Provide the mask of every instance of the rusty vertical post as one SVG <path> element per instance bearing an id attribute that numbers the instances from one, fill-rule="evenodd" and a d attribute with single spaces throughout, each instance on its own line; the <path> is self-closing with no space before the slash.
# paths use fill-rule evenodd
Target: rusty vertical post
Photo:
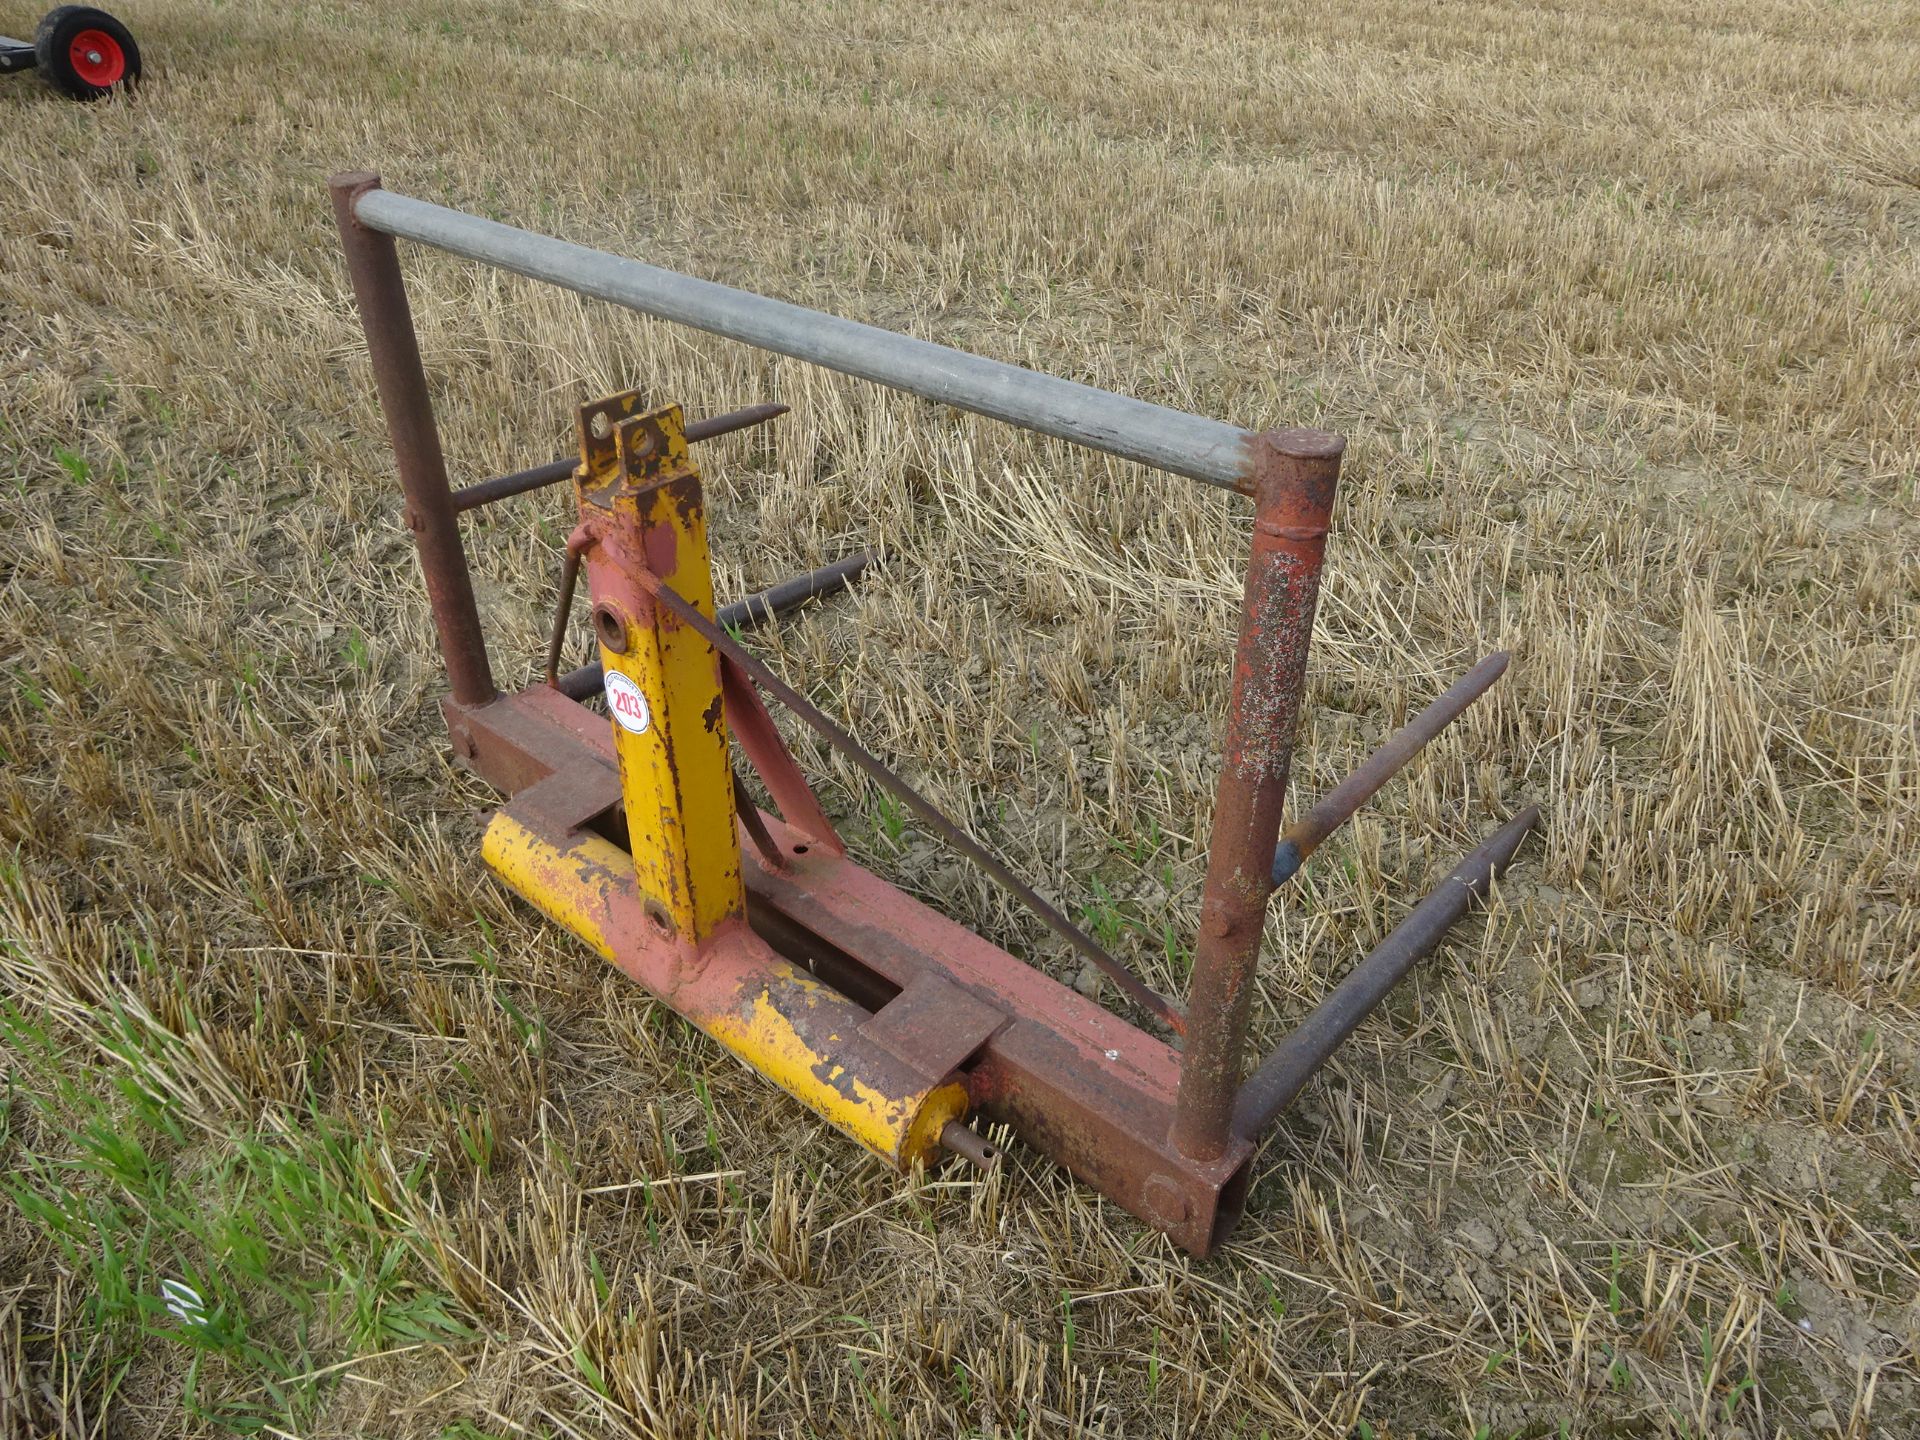
<path id="1" fill-rule="evenodd" d="M 1251 441 L 1256 515 L 1230 699 L 1187 1012 L 1188 1028 L 1172 1132 L 1175 1148 L 1192 1159 L 1211 1160 L 1227 1149 L 1250 1012 L 1251 983 L 1258 956 L 1310 642 L 1326 535 L 1344 441 L 1340 436 L 1309 428 L 1264 433 Z"/>
<path id="2" fill-rule="evenodd" d="M 495 691 L 412 320 L 393 238 L 359 223 L 354 208 L 360 194 L 381 188 L 379 177 L 369 172 L 348 172 L 330 177 L 329 188 L 406 504 L 405 521 L 414 534 L 453 699 L 469 707 L 493 700 Z"/>

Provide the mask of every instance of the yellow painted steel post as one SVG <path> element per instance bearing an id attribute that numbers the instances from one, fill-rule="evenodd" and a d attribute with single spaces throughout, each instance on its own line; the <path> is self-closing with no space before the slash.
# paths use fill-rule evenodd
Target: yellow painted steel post
<path id="1" fill-rule="evenodd" d="M 639 413 L 639 393 L 628 392 L 580 409 L 581 468 L 575 476 L 582 523 L 570 543 L 580 550 L 590 589 L 637 881 L 650 921 L 696 947 L 726 921 L 744 916 L 744 895 L 727 728 L 721 696 L 719 659 L 707 641 L 655 602 L 633 578 L 642 569 L 656 575 L 710 618 L 715 612 L 701 479 L 688 454 L 680 406 L 669 405 Z"/>

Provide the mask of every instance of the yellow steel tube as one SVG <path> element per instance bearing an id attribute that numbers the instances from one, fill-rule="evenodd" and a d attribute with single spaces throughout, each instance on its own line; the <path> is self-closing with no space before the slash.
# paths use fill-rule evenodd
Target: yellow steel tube
<path id="1" fill-rule="evenodd" d="M 678 938 L 661 934 L 647 917 L 632 856 L 597 835 L 579 831 L 558 845 L 502 810 L 486 825 L 482 856 L 511 888 L 649 989 L 744 1061 L 875 1154 L 903 1168 L 932 1156 L 945 1123 L 964 1117 L 968 1104 L 964 1085 L 946 1080 L 931 1084 L 898 1059 L 864 1041 L 860 1031 L 870 1014 L 777 955 L 740 922 L 710 940 L 697 967 L 678 963 Z"/>

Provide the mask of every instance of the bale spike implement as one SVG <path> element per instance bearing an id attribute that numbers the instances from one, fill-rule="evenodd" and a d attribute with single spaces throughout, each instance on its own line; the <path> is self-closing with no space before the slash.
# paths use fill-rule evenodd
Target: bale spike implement
<path id="1" fill-rule="evenodd" d="M 1316 429 L 1252 432 L 562 242 L 389 192 L 369 173 L 331 181 L 339 227 L 450 683 L 443 708 L 456 755 L 508 797 L 486 823 L 481 855 L 508 886 L 765 1076 L 876 1155 L 903 1169 L 950 1151 L 984 1166 L 997 1157 L 975 1125 L 998 1122 L 1194 1254 L 1209 1254 L 1239 1219 L 1257 1141 L 1303 1084 L 1505 868 L 1538 815 L 1528 806 L 1487 839 L 1249 1077 L 1243 1071 L 1253 983 L 1268 899 L 1322 841 L 1498 678 L 1507 657 L 1487 657 L 1283 832 L 1281 818 L 1343 440 Z M 631 390 L 580 407 L 577 456 L 451 490 L 397 259 L 397 237 L 1213 484 L 1251 498 L 1254 521 L 1190 993 L 1183 1004 L 1155 992 L 972 836 L 935 808 L 740 643 L 737 627 L 846 584 L 867 558 L 859 555 L 725 610 L 715 607 L 698 441 L 775 418 L 784 407 L 761 405 L 696 422 Z M 1136 1026 L 900 891 L 851 859 L 773 722 L 769 703 L 787 709 L 1008 890 L 1114 983 L 1147 1021 Z M 460 513 L 570 480 L 575 511 L 543 682 L 511 694 L 495 689 L 458 525 Z M 583 581 L 596 658 L 562 672 L 575 596 Z M 750 767 L 775 805 L 758 810 L 741 779 Z M 604 695 L 605 717 L 581 702 Z"/>

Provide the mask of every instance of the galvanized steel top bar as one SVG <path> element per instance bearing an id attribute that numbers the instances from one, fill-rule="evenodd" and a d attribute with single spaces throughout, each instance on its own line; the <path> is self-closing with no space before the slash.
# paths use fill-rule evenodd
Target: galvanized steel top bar
<path id="1" fill-rule="evenodd" d="M 1153 404 L 537 234 L 381 189 L 359 195 L 355 218 L 373 230 L 431 246 L 595 298 L 1228 489 L 1245 490 L 1252 470 L 1251 433 L 1231 425 Z"/>

